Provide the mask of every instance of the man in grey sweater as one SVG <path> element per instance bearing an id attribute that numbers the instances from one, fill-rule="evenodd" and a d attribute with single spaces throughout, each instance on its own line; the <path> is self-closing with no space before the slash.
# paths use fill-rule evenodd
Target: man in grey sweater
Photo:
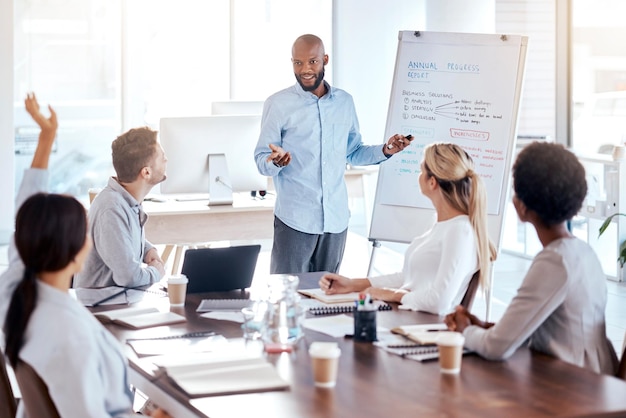
<path id="1" fill-rule="evenodd" d="M 132 287 L 151 284 L 161 279 L 165 273 L 164 264 L 153 245 L 145 239 L 144 225 L 148 217 L 142 207 L 142 201 L 155 185 L 165 180 L 167 159 L 162 148 L 157 140 L 157 132 L 146 127 L 132 129 L 115 139 L 112 144 L 112 160 L 117 176 L 109 179 L 108 184 L 94 199 L 88 213 L 90 231 L 94 242 L 93 249 L 89 255 L 81 272 L 74 277 L 74 287 L 84 287 L 88 288 L 114 286 Z"/>

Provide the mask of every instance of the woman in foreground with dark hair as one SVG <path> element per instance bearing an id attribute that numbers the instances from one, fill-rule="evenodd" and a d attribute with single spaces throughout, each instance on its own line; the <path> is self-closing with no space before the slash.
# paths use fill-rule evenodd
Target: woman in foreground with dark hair
<path id="1" fill-rule="evenodd" d="M 495 324 L 483 322 L 462 307 L 446 317 L 446 323 L 451 330 L 462 332 L 465 337 L 465 347 L 488 359 L 505 359 L 527 341 L 529 348 L 554 356 L 562 360 L 599 373 L 614 374 L 617 366 L 617 358 L 613 347 L 606 335 L 605 312 L 607 296 L 606 279 L 597 256 L 590 246 L 570 233 L 566 224 L 580 209 L 587 192 L 584 168 L 575 156 L 561 145 L 549 143 L 533 143 L 522 149 L 513 166 L 514 194 L 513 202 L 520 220 L 533 224 L 543 248 L 534 259 L 519 289 L 499 322 Z"/>
<path id="2" fill-rule="evenodd" d="M 4 319 L 5 353 L 11 365 L 15 368 L 22 362 L 30 365 L 47 386 L 51 399 L 61 417 L 123 417 L 136 415 L 132 411 L 133 398 L 128 380 L 127 362 L 116 339 L 79 303 L 68 294 L 73 275 L 80 270 L 91 247 L 91 240 L 88 234 L 86 213 L 81 203 L 69 196 L 41 193 L 47 180 L 47 165 L 57 126 L 55 113 L 52 109 L 50 118 L 42 117 L 34 94 L 26 98 L 26 109 L 42 129 L 31 169 L 25 173 L 17 202 L 31 194 L 17 211 L 14 240 L 11 245 L 9 267 L 0 278 L 0 319 Z M 169 417 L 160 408 L 152 416 Z M 26 416 L 21 402 L 17 417 Z"/>

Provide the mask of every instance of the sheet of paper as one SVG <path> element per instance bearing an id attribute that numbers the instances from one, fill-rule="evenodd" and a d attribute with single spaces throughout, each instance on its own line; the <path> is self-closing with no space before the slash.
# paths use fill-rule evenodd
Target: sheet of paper
<path id="1" fill-rule="evenodd" d="M 199 353 L 216 351 L 222 348 L 226 343 L 226 339 L 221 335 L 213 335 L 213 336 L 193 338 L 164 338 L 129 340 L 127 342 L 139 356 L 151 356 L 171 354 L 184 355 L 191 353 Z"/>
<path id="2" fill-rule="evenodd" d="M 241 312 L 227 311 L 212 311 L 201 314 L 200 316 L 205 318 L 221 320 L 225 320 L 239 323 L 243 323 L 243 316 Z"/>
<path id="3" fill-rule="evenodd" d="M 354 320 L 352 317 L 345 315 L 334 315 L 333 316 L 310 318 L 303 319 L 302 327 L 338 338 L 347 335 L 353 335 L 354 331 Z"/>

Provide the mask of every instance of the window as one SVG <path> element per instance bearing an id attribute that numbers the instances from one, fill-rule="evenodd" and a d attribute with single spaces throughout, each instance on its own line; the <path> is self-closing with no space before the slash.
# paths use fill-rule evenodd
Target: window
<path id="1" fill-rule="evenodd" d="M 21 174 L 32 158 L 32 145 L 38 131 L 23 108 L 23 98 L 28 91 L 35 91 L 42 104 L 51 103 L 57 111 L 61 122 L 51 166 L 51 189 L 55 192 L 70 193 L 86 201 L 88 188 L 103 187 L 112 171 L 110 159 L 110 143 L 118 134 L 132 127 L 146 125 L 157 128 L 161 117 L 209 115 L 212 101 L 237 100 L 263 100 L 269 95 L 294 83 L 290 60 L 291 44 L 299 34 L 316 33 L 324 39 L 328 51 L 332 46 L 332 0 L 310 0 L 303 12 L 299 3 L 288 0 L 85 0 L 15 0 L 15 92 L 16 160 L 16 186 L 21 180 Z"/>
<path id="2" fill-rule="evenodd" d="M 626 19 L 626 3 L 620 0 L 572 0 L 572 19 L 571 26 L 572 48 L 571 70 L 572 78 L 572 107 L 581 109 L 574 115 L 572 123 L 572 144 L 574 149 L 582 154 L 597 153 L 611 153 L 613 146 L 626 141 Z"/>

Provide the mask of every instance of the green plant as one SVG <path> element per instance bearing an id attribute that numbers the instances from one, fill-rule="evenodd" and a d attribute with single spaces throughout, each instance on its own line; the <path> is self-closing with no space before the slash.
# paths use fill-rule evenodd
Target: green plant
<path id="1" fill-rule="evenodd" d="M 618 258 L 617 260 L 619 261 L 621 267 L 623 268 L 626 261 L 626 241 L 623 241 L 620 245 L 619 249 Z M 599 229 L 599 235 L 600 237 L 608 227 L 612 220 L 616 216 L 626 216 L 626 213 L 616 213 L 605 219 L 605 220 Z"/>

